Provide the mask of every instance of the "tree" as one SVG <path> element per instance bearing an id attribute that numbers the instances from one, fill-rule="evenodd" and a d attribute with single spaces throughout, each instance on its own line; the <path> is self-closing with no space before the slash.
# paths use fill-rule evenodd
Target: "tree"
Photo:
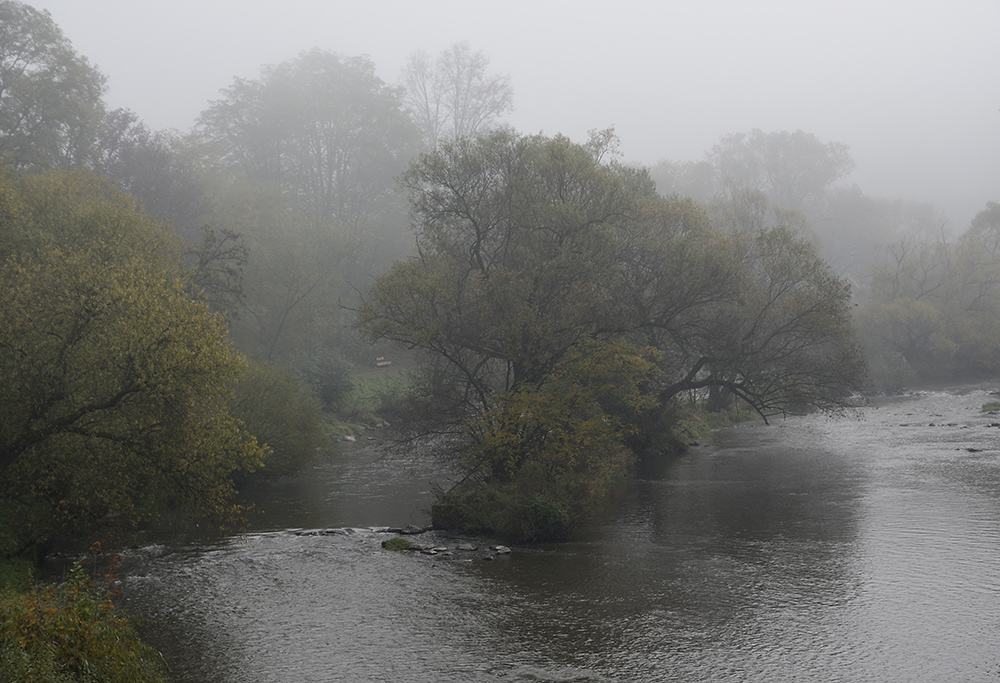
<path id="1" fill-rule="evenodd" d="M 229 514 L 230 472 L 259 467 L 266 453 L 227 413 L 228 385 L 242 371 L 243 361 L 229 346 L 223 321 L 188 294 L 177 244 L 128 198 L 87 174 L 52 173 L 19 180 L 9 175 L 0 178 L 0 203 L 4 240 L 0 248 L 0 319 L 0 362 L 6 383 L 0 406 L 0 506 L 6 531 L 4 553 L 52 542 L 55 538 L 135 525 L 169 509 L 181 509 L 220 519 Z"/>
<path id="2" fill-rule="evenodd" d="M 763 413 L 781 409 L 793 400 L 824 408 L 839 404 L 835 391 L 857 386 L 864 370 L 851 339 L 849 285 L 832 274 L 808 242 L 785 227 L 754 226 L 728 234 L 716 230 L 691 201 L 658 198 L 646 174 L 613 164 L 599 165 L 586 149 L 561 138 L 524 137 L 501 130 L 488 136 L 443 145 L 437 153 L 424 156 L 404 177 L 418 225 L 419 257 L 398 265 L 376 284 L 361 310 L 360 324 L 370 335 L 404 342 L 448 360 L 468 385 L 468 396 L 483 406 L 495 392 L 544 383 L 567 352 L 584 338 L 631 338 L 659 350 L 665 384 L 658 392 L 664 402 L 681 392 L 723 385 Z"/>
<path id="3" fill-rule="evenodd" d="M 689 392 L 727 391 L 765 415 L 803 405 L 830 409 L 844 404 L 846 392 L 861 384 L 865 370 L 851 333 L 849 285 L 833 275 L 807 242 L 787 228 L 760 228 L 727 234 L 715 228 L 692 201 L 658 196 L 646 172 L 599 161 L 600 139 L 581 147 L 564 138 L 525 137 L 502 129 L 477 138 L 443 143 L 435 153 L 423 155 L 404 177 L 416 223 L 419 256 L 397 265 L 375 283 L 359 311 L 359 324 L 371 339 L 392 339 L 428 353 L 437 365 L 440 406 L 451 405 L 489 482 L 523 486 L 517 474 L 566 483 L 563 476 L 590 481 L 584 489 L 597 492 L 607 473 L 597 463 L 617 458 L 612 443 L 654 444 L 657 439 L 647 431 L 669 429 L 663 418 L 676 397 Z M 591 433 L 597 460 L 580 456 L 568 435 Z M 623 390 L 616 401 L 599 400 L 608 384 Z M 602 422 L 608 431 L 590 432 L 591 418 Z"/>
<path id="4" fill-rule="evenodd" d="M 280 64 L 263 68 L 259 80 L 237 79 L 223 93 L 223 98 L 212 103 L 199 117 L 198 128 L 223 164 L 237 174 L 265 186 L 273 186 L 315 225 L 342 227 L 354 231 L 383 231 L 401 220 L 402 206 L 395 198 L 395 177 L 403 171 L 416 150 L 419 133 L 401 109 L 401 93 L 376 77 L 374 64 L 366 57 L 350 58 L 315 49 Z"/>
<path id="5" fill-rule="evenodd" d="M 802 407 L 833 409 L 844 405 L 845 393 L 863 387 L 867 370 L 851 326 L 851 296 L 849 284 L 832 273 L 809 242 L 781 227 L 759 231 L 749 236 L 733 235 L 737 255 L 733 260 L 733 295 L 711 306 L 711 318 L 683 343 L 689 351 L 684 376 L 660 389 L 659 396 L 663 403 L 682 392 L 705 388 L 722 390 L 743 400 L 763 416 Z"/>
<path id="6" fill-rule="evenodd" d="M 498 119 L 513 108 L 513 93 L 508 76 L 488 75 L 489 58 L 480 51 L 473 52 L 468 43 L 460 42 L 441 52 L 435 61 L 423 50 L 412 54 L 402 74 L 406 108 L 423 132 L 424 141 L 429 149 L 434 149 L 443 140 L 475 135 L 490 130 Z"/>
<path id="7" fill-rule="evenodd" d="M 757 128 L 747 133 L 739 133 L 723 136 L 709 153 L 709 159 L 718 171 L 724 187 L 731 191 L 745 189 L 760 191 L 767 195 L 773 204 L 784 209 L 804 210 L 812 202 L 820 198 L 827 187 L 848 175 L 854 166 L 847 144 L 837 142 L 823 143 L 816 136 L 799 130 L 793 133 L 785 131 L 766 133 Z"/>
<path id="8" fill-rule="evenodd" d="M 870 271 L 863 305 L 857 317 L 868 351 L 877 367 L 884 388 L 896 388 L 903 379 L 937 379 L 947 375 L 995 373 L 1000 367 L 1000 348 L 996 343 L 1000 326 L 1000 206 L 990 201 L 956 242 L 949 242 L 943 233 L 931 240 L 911 232 L 881 250 Z"/>
<path id="9" fill-rule="evenodd" d="M 105 77 L 83 57 L 77 54 L 49 14 L 13 0 L 0 0 L 0 162 L 18 170 L 78 167 L 85 166 L 93 159 L 96 139 L 104 112 L 103 98 Z"/>
<path id="10" fill-rule="evenodd" d="M 210 204 L 194 164 L 185 158 L 177 136 L 162 132 L 154 133 L 129 110 L 117 109 L 105 114 L 96 143 L 98 154 L 93 166 L 99 174 L 109 179 L 125 192 L 140 201 L 144 211 L 156 217 L 190 242 L 197 243 L 202 239 L 202 230 L 210 214 Z"/>
<path id="11" fill-rule="evenodd" d="M 700 162 L 679 163 L 662 160 L 649 169 L 661 194 L 690 197 L 700 202 L 717 226 L 725 230 L 739 229 L 745 232 L 781 226 L 792 227 L 815 242 L 825 260 L 843 275 L 860 276 L 867 266 L 866 258 L 887 233 L 880 202 L 866 197 L 855 187 L 843 187 L 842 182 L 854 167 L 847 145 L 839 142 L 824 143 L 814 135 L 801 131 L 767 131 L 755 130 L 723 136 Z"/>
<path id="12" fill-rule="evenodd" d="M 525 137 L 503 130 L 484 136 L 443 143 L 437 153 L 424 155 L 403 178 L 418 225 L 418 258 L 397 265 L 376 284 L 361 310 L 361 324 L 371 335 L 401 341 L 446 359 L 468 382 L 472 398 L 482 406 L 494 391 L 543 382 L 565 351 L 589 334 L 600 334 L 615 316 L 615 303 L 601 286 L 601 276 L 614 268 L 613 227 L 637 210 L 637 196 L 653 189 L 637 172 L 597 165 L 586 150 L 564 138 Z"/>
<path id="13" fill-rule="evenodd" d="M 270 452 L 265 467 L 252 473 L 252 477 L 278 477 L 296 472 L 315 460 L 317 451 L 324 442 L 323 420 L 318 399 L 303 382 L 282 368 L 264 363 L 252 361 L 235 386 L 231 411 L 248 432 L 254 435 L 260 442 L 268 445 Z"/>
<path id="14" fill-rule="evenodd" d="M 650 175 L 656 184 L 657 190 L 663 196 L 675 195 L 693 199 L 706 205 L 712 201 L 721 189 L 717 176 L 717 169 L 708 161 L 673 162 L 664 158 L 648 169 Z"/>

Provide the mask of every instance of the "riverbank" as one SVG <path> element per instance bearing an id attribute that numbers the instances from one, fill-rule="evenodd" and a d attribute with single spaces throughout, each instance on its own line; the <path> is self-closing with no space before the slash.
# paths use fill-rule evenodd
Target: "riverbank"
<path id="1" fill-rule="evenodd" d="M 5 560 L 0 563 L 0 681 L 46 683 L 100 682 L 105 683 L 166 683 L 167 668 L 158 651 L 141 640 L 131 621 L 120 613 L 114 601 L 120 596 L 116 574 L 119 557 L 101 558 L 98 546 L 90 557 L 75 564 L 64 581 L 46 584 L 35 584 L 33 565 L 23 560 Z M 94 565 L 93 573 L 87 569 L 88 563 Z"/>

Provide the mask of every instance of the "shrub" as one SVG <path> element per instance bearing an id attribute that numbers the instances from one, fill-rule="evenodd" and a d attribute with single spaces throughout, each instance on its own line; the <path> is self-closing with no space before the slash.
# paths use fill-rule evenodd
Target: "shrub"
<path id="1" fill-rule="evenodd" d="M 499 537 L 512 542 L 529 543 L 566 540 L 574 535 L 594 516 L 603 510 L 611 489 L 605 482 L 598 483 L 589 478 L 576 475 L 564 475 L 547 481 L 526 473 L 516 481 L 505 484 L 491 483 L 443 493 L 432 507 L 432 522 L 435 527 Z"/>
<path id="2" fill-rule="evenodd" d="M 351 366 L 339 357 L 329 353 L 319 353 L 300 360 L 297 364 L 298 369 L 303 378 L 319 400 L 324 410 L 331 413 L 340 413 L 344 412 L 354 389 L 354 383 L 351 377 Z"/>
<path id="3" fill-rule="evenodd" d="M 314 457 L 325 438 L 322 413 L 316 399 L 296 376 L 276 366 L 252 361 L 245 374 L 235 386 L 232 413 L 243 425 L 247 431 L 272 451 L 265 462 L 265 467 L 253 476 L 279 476 L 293 472 L 306 466 Z"/>
<path id="4" fill-rule="evenodd" d="M 165 681 L 165 667 L 158 653 L 140 641 L 130 621 L 118 614 L 113 602 L 114 592 L 108 590 L 114 583 L 113 567 L 98 583 L 88 575 L 81 562 L 76 565 L 65 582 L 41 587 L 25 593 L 6 592 L 0 598 L 0 681 L 36 681 L 44 683 L 148 683 Z"/>

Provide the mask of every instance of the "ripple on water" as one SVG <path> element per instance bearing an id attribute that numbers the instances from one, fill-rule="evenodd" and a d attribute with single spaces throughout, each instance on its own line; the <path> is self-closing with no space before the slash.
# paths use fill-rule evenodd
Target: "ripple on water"
<path id="1" fill-rule="evenodd" d="M 383 535 L 361 529 L 349 534 L 313 536 L 277 530 L 206 545 L 166 545 L 131 551 L 126 563 L 129 606 L 160 622 L 151 632 L 183 681 L 628 681 L 995 681 L 1000 674 L 996 644 L 1000 638 L 1000 456 L 1000 430 L 978 411 L 988 394 L 953 390 L 887 400 L 855 419 L 795 418 L 766 427 L 747 425 L 720 433 L 711 446 L 694 449 L 654 479 L 635 482 L 618 516 L 580 542 L 530 548 L 491 562 L 465 562 L 381 550 Z M 426 497 L 404 498 L 414 476 L 427 482 L 433 468 L 411 455 L 399 477 L 370 453 L 336 471 L 314 474 L 312 485 L 287 487 L 296 497 L 281 512 L 291 521 L 317 495 L 318 503 L 299 525 L 406 523 L 414 520 L 374 519 L 380 511 L 420 510 Z M 336 501 L 365 498 L 365 476 L 382 477 L 358 509 L 340 509 Z"/>

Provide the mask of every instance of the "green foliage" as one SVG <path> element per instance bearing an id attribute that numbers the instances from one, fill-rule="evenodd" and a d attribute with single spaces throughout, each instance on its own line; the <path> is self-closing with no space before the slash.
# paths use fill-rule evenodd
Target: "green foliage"
<path id="1" fill-rule="evenodd" d="M 229 472 L 259 467 L 264 453 L 227 413 L 228 385 L 245 363 L 228 345 L 224 322 L 188 296 L 178 246 L 129 200 L 87 174 L 55 173 L 16 179 L 0 176 L 0 216 L 7 216 L 0 245 L 0 320 L 0 362 L 6 383 L 0 404 L 0 514 L 18 522 L 7 530 L 21 549 L 60 537 L 134 525 L 172 507 L 223 520 L 231 513 Z"/>
<path id="2" fill-rule="evenodd" d="M 19 592 L 25 592 L 33 585 L 34 564 L 26 558 L 10 558 L 8 559 L 0 559 L 0 594 L 10 591 Z"/>
<path id="3" fill-rule="evenodd" d="M 855 167 L 846 144 L 837 142 L 823 143 L 816 136 L 800 130 L 793 132 L 783 131 L 766 133 L 758 128 L 746 133 L 724 135 L 709 153 L 709 158 L 717 170 L 724 187 L 730 190 L 750 190 L 764 192 L 778 206 L 785 209 L 800 209 L 811 200 L 816 200 L 827 186 L 847 175 Z"/>
<path id="4" fill-rule="evenodd" d="M 470 476 L 463 487 L 442 496 L 434 523 L 524 541 L 553 540 L 567 537 L 604 503 L 613 486 L 624 478 L 635 459 L 623 442 L 634 429 L 639 415 L 656 404 L 654 399 L 640 389 L 656 369 L 651 359 L 624 342 L 601 342 L 586 338 L 567 352 L 551 378 L 540 386 L 525 386 L 496 396 L 480 418 L 469 422 L 471 448 L 464 453 Z"/>
<path id="5" fill-rule="evenodd" d="M 989 401 L 991 402 L 984 403 L 981 408 L 981 412 L 985 412 L 1000 411 L 1000 401 Z"/>
<path id="6" fill-rule="evenodd" d="M 354 374 L 352 380 L 352 390 L 345 402 L 345 413 L 356 416 L 378 413 L 392 415 L 397 415 L 404 411 L 402 404 L 415 386 L 415 373 L 411 370 L 399 368 L 384 368 Z"/>
<path id="7" fill-rule="evenodd" d="M 574 535 L 603 508 L 604 495 L 597 499 L 587 493 L 579 491 L 580 484 L 575 477 L 567 475 L 554 479 L 544 479 L 539 476 L 527 476 L 527 472 L 516 482 L 455 490 L 444 493 L 432 507 L 432 520 L 436 527 L 459 529 L 463 532 L 493 536 L 514 542 L 540 542 L 566 540 Z M 584 483 L 582 488 L 587 489 L 589 485 Z"/>
<path id="8" fill-rule="evenodd" d="M 65 582 L 36 588 L 26 593 L 0 592 L 0 681 L 37 681 L 43 683 L 151 683 L 166 681 L 166 670 L 158 652 L 141 642 L 130 622 L 118 613 L 113 602 L 114 566 L 97 582 L 89 576 L 81 564 L 76 564 Z"/>
<path id="9" fill-rule="evenodd" d="M 841 408 L 850 392 L 865 387 L 868 372 L 851 324 L 852 301 L 849 283 L 833 274 L 811 244 L 783 226 L 731 237 L 736 254 L 731 273 L 737 289 L 716 302 L 710 319 L 700 321 L 704 328 L 684 340 L 702 354 L 685 365 L 687 374 L 660 391 L 663 400 L 684 391 L 706 388 L 726 390 L 764 416 L 785 412 L 790 406 L 801 405 L 822 409 Z"/>
<path id="10" fill-rule="evenodd" d="M 340 357 L 331 353 L 319 353 L 299 360 L 296 364 L 299 373 L 318 399 L 326 412 L 339 414 L 344 412 L 355 386 L 352 374 L 352 367 Z"/>
<path id="11" fill-rule="evenodd" d="M 314 226 L 342 225 L 356 234 L 361 229 L 377 230 L 398 220 L 402 207 L 395 195 L 394 178 L 405 169 L 419 142 L 419 131 L 402 111 L 400 93 L 377 77 L 374 64 L 366 57 L 344 57 L 314 48 L 287 62 L 264 67 L 258 80 L 238 79 L 199 117 L 199 129 L 221 154 L 221 163 L 239 175 L 266 186 L 276 187 L 283 198 L 293 200 L 303 216 Z"/>
<path id="12" fill-rule="evenodd" d="M 526 467 L 548 479 L 569 471 L 592 480 L 595 496 L 623 474 L 629 465 L 631 456 L 621 444 L 630 427 L 630 419 L 655 405 L 655 399 L 640 389 L 655 371 L 655 365 L 637 349 L 623 342 L 602 342 L 586 339 L 567 351 L 558 367 L 547 381 L 539 386 L 525 385 L 495 396 L 479 418 L 468 423 L 473 446 L 466 456 L 472 469 L 485 473 L 487 481 L 515 481 Z"/>
<path id="13" fill-rule="evenodd" d="M 411 542 L 407 539 L 399 537 L 395 537 L 385 541 L 382 545 L 386 550 L 393 551 L 399 551 L 406 550 L 411 547 Z"/>
<path id="14" fill-rule="evenodd" d="M 314 460 L 318 449 L 323 445 L 325 437 L 322 414 L 317 400 L 298 376 L 276 366 L 253 360 L 235 385 L 230 411 L 247 432 L 251 434 L 270 451 L 263 468 L 257 471 L 254 476 L 276 477 L 299 470 Z"/>
<path id="15" fill-rule="evenodd" d="M 247 217 L 239 217 L 234 223 L 244 237 L 250 253 L 243 271 L 242 303 L 238 318 L 231 320 L 232 337 L 239 348 L 250 355 L 272 361 L 290 360 L 303 355 L 314 355 L 327 351 L 331 337 L 336 335 L 341 315 L 340 297 L 348 293 L 343 274 L 362 243 L 327 225 L 313 225 L 276 205 L 266 205 L 267 197 L 249 200 L 264 204 Z"/>
<path id="16" fill-rule="evenodd" d="M 369 339 L 400 341 L 430 357 L 427 391 L 437 411 L 438 430 L 460 425 L 469 475 L 466 487 L 449 500 L 463 510 L 490 510 L 489 514 L 458 515 L 523 537 L 557 535 L 563 518 L 550 506 L 532 503 L 539 494 L 557 503 L 573 525 L 580 505 L 597 504 L 632 463 L 630 447 L 672 447 L 670 432 L 671 405 L 681 396 L 711 391 L 733 395 L 764 415 L 800 404 L 823 408 L 842 407 L 849 391 L 862 385 L 865 369 L 850 327 L 850 285 L 833 275 L 801 233 L 801 215 L 779 211 L 777 226 L 742 222 L 727 233 L 715 228 L 692 201 L 657 196 L 648 174 L 601 159 L 616 141 L 611 131 L 598 132 L 586 146 L 562 138 L 525 137 L 503 129 L 481 137 L 442 143 L 435 153 L 422 156 L 403 177 L 417 223 L 418 256 L 395 266 L 375 283 L 359 311 L 359 326 Z M 523 518 L 537 521 L 518 532 L 508 522 Z M 474 502 L 494 494 L 488 505 Z"/>
<path id="17" fill-rule="evenodd" d="M 79 56 L 48 13 L 12 0 L 0 0 L 0 140 L 0 162 L 19 171 L 77 167 L 92 161 L 95 154 L 95 144 L 104 111 L 103 97 L 105 77 L 83 57 Z"/>

